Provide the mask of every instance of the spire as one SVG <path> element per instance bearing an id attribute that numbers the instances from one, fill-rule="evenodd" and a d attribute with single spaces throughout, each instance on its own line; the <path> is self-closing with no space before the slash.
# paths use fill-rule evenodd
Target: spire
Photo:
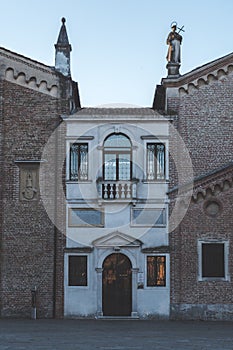
<path id="1" fill-rule="evenodd" d="M 65 76 L 69 76 L 71 75 L 70 70 L 70 53 L 72 49 L 70 44 L 69 43 L 68 37 L 65 24 L 66 20 L 64 17 L 60 20 L 62 21 L 62 25 L 60 31 L 57 42 L 55 45 L 56 52 L 55 53 L 55 70 L 59 71 L 61 73 Z"/>

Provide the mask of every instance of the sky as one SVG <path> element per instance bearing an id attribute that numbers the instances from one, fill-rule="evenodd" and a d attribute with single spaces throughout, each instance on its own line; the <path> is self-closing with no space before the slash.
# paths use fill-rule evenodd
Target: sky
<path id="1" fill-rule="evenodd" d="M 1 2 L 1 23 L 0 46 L 50 66 L 55 66 L 55 45 L 60 30 L 62 17 L 66 17 L 66 26 L 70 43 L 72 47 L 71 58 L 71 72 L 73 80 L 78 82 L 82 107 L 93 106 L 99 106 L 105 104 L 126 104 L 147 107 L 152 107 L 156 85 L 161 84 L 161 79 L 167 77 L 166 62 L 167 47 L 166 40 L 172 22 L 176 21 L 179 27 L 184 26 L 183 39 L 181 51 L 181 66 L 180 71 L 182 75 L 204 64 L 233 52 L 232 24 L 233 0 L 198 0 L 194 1 L 186 0 L 174 1 L 146 0 L 9 0 Z"/>

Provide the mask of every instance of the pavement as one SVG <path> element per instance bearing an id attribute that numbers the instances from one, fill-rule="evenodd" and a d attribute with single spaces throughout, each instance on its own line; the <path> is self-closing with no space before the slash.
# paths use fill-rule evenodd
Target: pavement
<path id="1" fill-rule="evenodd" d="M 41 349 L 52 350 L 116 350 L 169 350 L 173 349 L 186 350 L 192 349 L 201 350 L 233 350 L 233 322 L 181 321 L 130 320 L 83 320 L 79 319 L 73 320 L 33 320 L 11 319 L 0 319 L 0 350 L 37 350 Z"/>

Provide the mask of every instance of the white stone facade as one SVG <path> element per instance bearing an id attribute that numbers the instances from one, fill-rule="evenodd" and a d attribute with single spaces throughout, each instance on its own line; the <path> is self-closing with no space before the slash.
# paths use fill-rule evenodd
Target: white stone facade
<path id="1" fill-rule="evenodd" d="M 64 261 L 64 309 L 65 317 L 87 317 L 124 316 L 145 318 L 150 317 L 168 318 L 170 306 L 170 291 L 168 225 L 168 203 L 167 194 L 169 174 L 168 163 L 168 133 L 169 121 L 151 109 L 143 108 L 105 109 L 86 108 L 72 115 L 63 117 L 67 127 L 66 141 L 67 145 L 66 178 L 66 192 L 67 208 L 66 247 Z M 125 258 L 128 262 L 130 267 L 128 274 L 129 296 L 127 310 L 122 309 L 116 305 L 114 311 L 103 303 L 109 303 L 103 291 L 105 265 L 109 256 Z M 130 151 L 131 159 L 127 166 L 131 168 L 130 179 L 118 179 L 109 181 L 104 178 L 105 140 L 111 135 L 123 135 L 131 142 Z M 87 165 L 87 177 L 83 180 L 71 179 L 72 158 L 70 149 L 73 144 L 84 144 L 88 149 L 85 160 Z M 148 144 L 164 145 L 164 152 L 162 161 L 164 169 L 163 178 L 148 179 Z M 86 279 L 82 286 L 70 281 L 71 268 L 71 257 L 83 256 L 86 264 Z M 158 279 L 154 283 L 148 280 L 149 273 Z M 150 272 L 148 266 L 150 259 L 156 267 Z M 160 273 L 163 281 L 158 283 Z M 119 153 L 124 152 L 124 148 L 119 148 Z M 121 294 L 119 303 L 124 302 Z M 162 266 L 158 263 L 161 256 Z M 156 159 L 157 167 L 160 160 Z M 114 152 L 111 148 L 109 153 Z"/>

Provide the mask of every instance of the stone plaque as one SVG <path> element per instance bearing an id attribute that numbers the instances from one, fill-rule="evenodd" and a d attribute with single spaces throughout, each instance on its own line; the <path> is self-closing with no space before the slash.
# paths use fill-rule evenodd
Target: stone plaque
<path id="1" fill-rule="evenodd" d="M 87 208 L 71 208 L 73 209 L 69 209 L 69 226 L 103 226 L 103 212 L 102 210 L 98 210 Z"/>
<path id="2" fill-rule="evenodd" d="M 20 164 L 20 200 L 23 201 L 28 201 L 37 200 L 38 198 L 39 187 L 38 180 L 38 171 L 39 167 L 36 163 L 36 165 L 26 163 L 24 164 Z"/>
<path id="3" fill-rule="evenodd" d="M 151 209 L 147 208 L 134 208 L 136 209 L 132 209 L 132 225 L 136 226 L 140 226 L 149 227 L 149 226 L 154 227 L 165 226 L 166 224 L 166 213 L 165 209 L 159 209 L 155 208 Z"/>

